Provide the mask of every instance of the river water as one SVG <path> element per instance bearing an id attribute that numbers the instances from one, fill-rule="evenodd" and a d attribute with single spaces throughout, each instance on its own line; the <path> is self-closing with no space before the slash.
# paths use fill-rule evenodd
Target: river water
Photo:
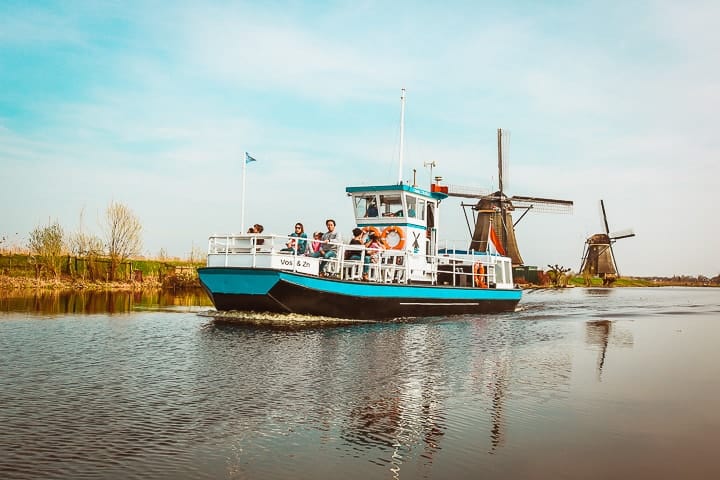
<path id="1" fill-rule="evenodd" d="M 271 329 L 222 323 L 198 314 L 211 308 L 203 296 L 100 295 L 95 300 L 57 295 L 0 297 L 0 478 L 181 478 L 298 479 L 542 478 L 719 478 L 720 404 L 720 288 L 646 288 L 580 289 L 527 291 L 515 313 L 302 329 Z"/>

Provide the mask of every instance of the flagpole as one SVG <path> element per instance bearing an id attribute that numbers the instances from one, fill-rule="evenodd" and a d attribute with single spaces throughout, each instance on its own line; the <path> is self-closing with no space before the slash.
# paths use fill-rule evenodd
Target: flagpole
<path id="1" fill-rule="evenodd" d="M 400 128 L 399 165 L 398 180 L 398 184 L 402 184 L 403 163 L 404 149 L 404 128 L 405 106 L 405 97 L 406 89 L 402 87 L 401 94 L 401 111 Z"/>
<path id="2" fill-rule="evenodd" d="M 245 156 L 242 160 L 242 183 L 241 206 L 241 234 L 245 233 L 244 221 L 245 215 L 245 196 L 246 174 L 247 156 L 247 152 L 245 152 Z"/>

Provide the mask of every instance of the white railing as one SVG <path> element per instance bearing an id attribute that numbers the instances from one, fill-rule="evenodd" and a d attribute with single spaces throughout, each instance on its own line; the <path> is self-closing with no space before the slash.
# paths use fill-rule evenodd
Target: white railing
<path id="1" fill-rule="evenodd" d="M 217 235 L 209 238 L 207 266 L 244 267 L 261 267 L 281 269 L 302 273 L 322 275 L 345 280 L 354 280 L 381 283 L 421 283 L 471 287 L 492 287 L 496 285 L 496 268 L 502 268 L 500 257 L 492 255 L 481 255 L 463 250 L 457 252 L 452 248 L 439 255 L 427 255 L 398 250 L 381 250 L 370 258 L 365 246 L 334 243 L 336 256 L 327 258 L 298 253 L 297 248 L 289 250 L 287 243 L 295 239 L 297 245 L 298 238 L 283 235 L 243 234 L 239 235 Z M 310 248 L 313 238 L 306 240 L 306 253 Z"/>

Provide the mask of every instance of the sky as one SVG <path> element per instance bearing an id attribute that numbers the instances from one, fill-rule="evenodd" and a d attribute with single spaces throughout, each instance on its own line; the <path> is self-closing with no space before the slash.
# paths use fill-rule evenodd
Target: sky
<path id="1" fill-rule="evenodd" d="M 505 193 L 574 200 L 573 214 L 528 213 L 515 230 L 525 263 L 543 268 L 552 263 L 578 270 L 586 237 L 603 231 L 598 202 L 604 199 L 611 231 L 633 228 L 636 237 L 619 240 L 614 247 L 621 274 L 639 276 L 714 275 L 720 274 L 720 218 L 716 210 L 720 171 L 720 31 L 719 1 L 615 1 L 407 2 L 401 1 L 55 2 L 0 1 L 0 233 L 1 247 L 24 246 L 32 229 L 58 221 L 67 235 L 82 230 L 102 237 L 105 211 L 111 201 L 127 205 L 143 224 L 143 255 L 153 257 L 162 252 L 182 258 L 206 249 L 208 235 L 241 232 L 243 152 L 257 158 L 246 169 L 245 224 L 263 223 L 266 232 L 289 234 L 295 222 L 304 222 L 307 231 L 324 229 L 324 219 L 333 217 L 348 239 L 354 224 L 346 185 L 395 184 L 398 178 L 401 87 L 406 89 L 403 179 L 428 188 L 431 173 L 424 163 L 437 162 L 433 172 L 449 184 L 489 190 L 497 186 L 497 128 L 510 131 Z M 441 238 L 468 241 L 469 235 L 459 198 L 449 198 L 441 204 Z"/>

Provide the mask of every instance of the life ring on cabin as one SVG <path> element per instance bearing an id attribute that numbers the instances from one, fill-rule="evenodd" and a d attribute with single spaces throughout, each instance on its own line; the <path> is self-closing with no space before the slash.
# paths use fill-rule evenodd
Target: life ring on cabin
<path id="1" fill-rule="evenodd" d="M 387 249 L 401 250 L 404 249 L 405 243 L 405 237 L 402 228 L 394 225 L 392 225 L 385 228 L 381 234 L 381 238 Z M 388 242 L 387 237 L 394 234 L 398 236 L 398 241 L 396 244 L 392 245 Z"/>
<path id="2" fill-rule="evenodd" d="M 371 232 L 374 236 L 374 237 L 383 248 L 387 248 L 387 244 L 385 242 L 384 238 L 382 238 L 382 235 L 380 231 L 375 227 L 370 225 L 371 226 L 366 226 L 362 228 L 362 231 L 366 234 L 370 234 Z"/>
<path id="3" fill-rule="evenodd" d="M 473 266 L 473 277 L 475 286 L 479 288 L 487 288 L 487 285 L 485 281 L 485 270 L 481 262 L 476 262 Z"/>

